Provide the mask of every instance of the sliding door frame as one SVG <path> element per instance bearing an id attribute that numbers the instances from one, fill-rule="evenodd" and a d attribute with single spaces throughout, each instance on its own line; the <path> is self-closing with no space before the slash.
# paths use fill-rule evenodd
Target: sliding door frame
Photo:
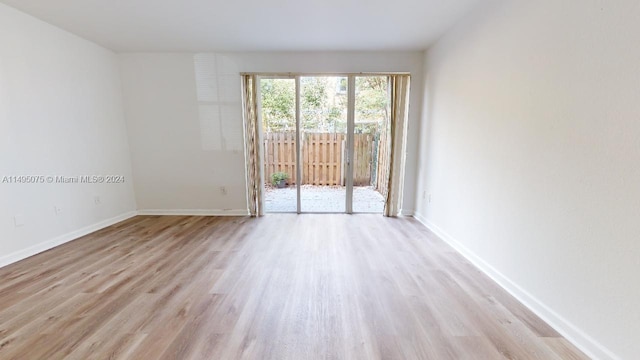
<path id="1" fill-rule="evenodd" d="M 264 139 L 262 125 L 262 107 L 260 79 L 295 79 L 295 99 L 296 105 L 295 114 L 296 132 L 295 136 L 296 142 L 296 180 L 296 214 L 302 214 L 301 191 L 301 185 L 303 173 L 302 158 L 301 129 L 301 77 L 346 77 L 348 82 L 347 101 L 347 137 L 345 145 L 347 149 L 346 170 L 346 178 L 345 185 L 346 189 L 345 202 L 345 213 L 349 214 L 353 214 L 353 188 L 354 182 L 353 163 L 355 124 L 355 87 L 356 77 L 361 76 L 380 76 L 403 75 L 411 75 L 406 72 L 383 72 L 335 73 L 337 72 L 323 73 L 300 73 L 290 72 L 286 73 L 270 72 L 242 72 L 241 75 L 256 75 L 257 89 L 258 117 L 260 152 L 264 160 Z M 260 167 L 260 180 L 262 189 L 264 194 L 264 184 L 265 178 L 263 162 Z M 261 205 L 264 209 L 264 197 Z"/>
<path id="2" fill-rule="evenodd" d="M 302 206 L 301 199 L 301 183 L 303 178 L 302 155 L 301 132 L 301 106 L 300 102 L 301 98 L 300 83 L 300 77 L 298 74 L 295 78 L 295 89 L 296 93 L 295 97 L 296 101 L 296 135 L 295 133 L 296 141 L 296 179 L 297 177 L 296 186 L 297 214 L 302 214 L 301 207 Z"/>
<path id="3" fill-rule="evenodd" d="M 353 164 L 355 121 L 355 76 L 350 74 L 347 78 L 348 82 L 347 89 L 348 87 L 347 110 L 347 140 L 346 145 L 347 149 L 346 154 L 347 158 L 346 171 L 346 207 L 345 211 L 348 215 L 353 213 L 353 189 L 354 179 Z"/>

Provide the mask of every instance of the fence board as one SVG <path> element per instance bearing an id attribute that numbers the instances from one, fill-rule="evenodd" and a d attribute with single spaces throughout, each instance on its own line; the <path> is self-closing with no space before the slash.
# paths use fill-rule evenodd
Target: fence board
<path id="1" fill-rule="evenodd" d="M 302 141 L 302 175 L 301 184 L 324 185 L 345 185 L 345 154 L 346 134 L 336 133 L 303 133 L 301 137 Z M 265 180 L 268 184 L 273 173 L 282 171 L 289 174 L 288 184 L 295 184 L 299 181 L 296 177 L 296 150 L 295 132 L 285 132 L 281 133 L 264 133 L 265 169 Z M 361 186 L 372 185 L 372 161 L 377 160 L 380 166 L 382 157 L 373 160 L 374 137 L 370 134 L 354 134 L 354 148 L 353 165 L 354 185 Z M 381 186 L 380 181 L 374 185 Z M 378 165 L 378 173 L 382 170 Z M 377 152 L 382 155 L 382 149 Z M 378 180 L 382 179 L 379 174 Z"/>

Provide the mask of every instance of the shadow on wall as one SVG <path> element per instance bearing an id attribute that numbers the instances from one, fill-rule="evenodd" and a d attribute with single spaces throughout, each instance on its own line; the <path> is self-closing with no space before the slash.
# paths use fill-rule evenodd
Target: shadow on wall
<path id="1" fill-rule="evenodd" d="M 195 54 L 194 60 L 195 75 L 199 116 L 201 144 L 203 150 L 208 151 L 218 150 L 227 151 L 242 151 L 244 142 L 243 133 L 241 86 L 238 65 L 227 56 L 214 54 Z"/>

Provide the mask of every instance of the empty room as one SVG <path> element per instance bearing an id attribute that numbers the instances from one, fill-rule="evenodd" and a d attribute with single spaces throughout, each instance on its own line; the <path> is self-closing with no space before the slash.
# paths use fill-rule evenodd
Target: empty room
<path id="1" fill-rule="evenodd" d="M 183 0 L 91 1 L 0 0 L 0 359 L 434 359 L 567 359 L 640 360 L 640 3 L 636 0 L 543 0 L 255 1 Z"/>

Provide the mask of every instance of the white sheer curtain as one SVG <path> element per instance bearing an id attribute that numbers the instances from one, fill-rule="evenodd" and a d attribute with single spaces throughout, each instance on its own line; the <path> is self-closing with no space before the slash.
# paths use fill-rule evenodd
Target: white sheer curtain
<path id="1" fill-rule="evenodd" d="M 245 139 L 246 149 L 245 149 L 248 196 L 248 205 L 250 216 L 260 216 L 264 215 L 264 210 L 262 207 L 262 188 L 260 171 L 262 162 L 260 152 L 260 131 L 258 122 L 257 103 L 257 77 L 254 75 L 242 75 L 243 106 L 245 131 Z"/>
<path id="2" fill-rule="evenodd" d="M 406 160 L 405 143 L 406 145 L 410 83 L 410 75 L 392 75 L 390 78 L 391 102 L 390 123 L 390 149 L 388 191 L 385 204 L 384 215 L 392 217 L 398 216 L 402 205 L 404 177 L 404 171 Z"/>

